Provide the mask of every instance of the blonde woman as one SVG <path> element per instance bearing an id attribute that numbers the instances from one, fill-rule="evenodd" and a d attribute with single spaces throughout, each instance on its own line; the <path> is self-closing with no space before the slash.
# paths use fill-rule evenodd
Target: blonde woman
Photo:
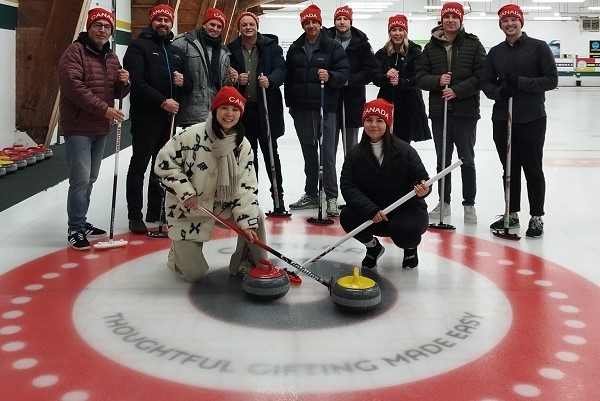
<path id="1" fill-rule="evenodd" d="M 383 98 L 394 105 L 394 123 L 392 131 L 394 135 L 408 143 L 412 141 L 423 141 L 431 138 L 431 133 L 429 128 L 421 90 L 416 84 L 416 66 L 421 56 L 421 47 L 408 39 L 408 20 L 404 15 L 398 14 L 389 18 L 388 25 L 389 40 L 375 55 L 377 65 L 373 75 L 373 82 L 380 88 L 377 98 Z"/>

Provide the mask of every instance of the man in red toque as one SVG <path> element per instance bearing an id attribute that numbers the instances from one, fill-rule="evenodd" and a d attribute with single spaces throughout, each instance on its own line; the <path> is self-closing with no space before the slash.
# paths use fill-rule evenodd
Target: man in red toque
<path id="1" fill-rule="evenodd" d="M 114 98 L 124 98 L 129 92 L 129 72 L 121 68 L 119 58 L 110 48 L 109 40 L 115 28 L 115 20 L 111 12 L 101 8 L 90 9 L 86 23 L 87 32 L 81 32 L 76 40 L 65 51 L 60 58 L 58 67 L 60 88 L 59 123 L 59 132 L 65 139 L 67 163 L 69 171 L 69 186 L 67 200 L 68 228 L 68 240 L 72 248 L 85 251 L 91 247 L 87 237 L 100 237 L 106 235 L 106 231 L 96 227 L 87 221 L 87 214 L 93 185 L 98 176 L 107 136 L 111 131 L 110 127 L 113 122 L 124 120 L 124 113 L 114 107 Z"/>
<path id="2" fill-rule="evenodd" d="M 327 34 L 332 38 L 341 43 L 347 55 L 351 70 L 349 78 L 340 91 L 340 98 L 338 102 L 336 133 L 336 150 L 339 139 L 339 134 L 343 127 L 342 117 L 345 113 L 345 136 L 343 143 L 343 150 L 344 154 L 358 142 L 358 131 L 362 124 L 360 117 L 363 107 L 366 102 L 366 86 L 371 80 L 371 73 L 375 66 L 375 61 L 372 48 L 367 35 L 362 31 L 353 26 L 353 10 L 346 5 L 336 9 L 334 13 L 334 26 L 326 30 Z"/>
<path id="3" fill-rule="evenodd" d="M 477 217 L 475 208 L 476 184 L 475 155 L 474 151 L 477 122 L 480 118 L 480 87 L 479 78 L 486 55 L 485 50 L 477 36 L 466 32 L 463 26 L 464 10 L 460 3 L 450 2 L 443 5 L 441 11 L 441 24 L 433 29 L 430 42 L 425 46 L 421 59 L 417 67 L 417 83 L 423 89 L 429 91 L 429 116 L 431 120 L 434 143 L 436 151 L 438 172 L 451 164 L 454 145 L 459 158 L 464 161 L 461 167 L 462 189 L 464 216 L 464 224 L 477 224 Z M 442 185 L 438 182 L 439 201 L 437 205 L 429 214 L 432 219 L 440 219 L 440 209 L 443 209 L 443 216 L 449 216 L 451 212 L 451 174 L 444 176 L 444 194 L 440 193 Z M 444 105 L 447 101 L 446 149 L 443 149 L 444 123 Z M 445 151 L 445 166 L 442 166 L 442 157 Z"/>
<path id="4" fill-rule="evenodd" d="M 219 8 L 209 8 L 204 15 L 201 27 L 177 36 L 173 42 L 174 46 L 181 48 L 185 52 L 187 59 L 187 75 L 193 81 L 193 89 L 191 94 L 182 98 L 180 102 L 180 109 L 176 117 L 176 125 L 184 127 L 205 121 L 210 111 L 211 102 L 215 95 L 223 86 L 237 83 L 238 75 L 236 71 L 230 67 L 229 51 L 223 43 L 223 30 L 227 23 L 227 18 Z"/>
<path id="5" fill-rule="evenodd" d="M 268 174 L 271 184 L 271 193 L 274 204 L 273 213 L 278 214 L 286 214 L 283 193 L 281 166 L 278 150 L 277 139 L 283 135 L 285 130 L 282 97 L 280 88 L 285 79 L 286 70 L 283 51 L 276 38 L 271 35 L 264 35 L 259 32 L 259 18 L 251 12 L 243 12 L 237 19 L 237 28 L 240 34 L 228 47 L 231 53 L 231 65 L 239 74 L 239 91 L 246 97 L 246 111 L 241 118 L 246 130 L 246 135 L 255 154 L 255 170 L 258 175 L 258 147 L 260 147 L 267 172 L 271 171 L 271 162 L 274 168 L 276 188 L 274 188 L 273 174 Z M 265 117 L 265 108 L 268 109 L 269 124 L 271 139 L 272 161 L 270 156 L 269 143 L 267 136 L 267 125 Z M 265 93 L 266 103 L 263 97 L 263 89 Z"/>
<path id="6" fill-rule="evenodd" d="M 149 13 L 150 24 L 144 28 L 136 39 L 131 42 L 125 54 L 123 62 L 126 69 L 130 71 L 132 84 L 130 113 L 132 141 L 132 154 L 127 175 L 126 191 L 129 225 L 129 229 L 134 233 L 143 234 L 148 232 L 142 215 L 144 176 L 150 160 L 153 166 L 158 152 L 170 137 L 171 116 L 178 113 L 179 108 L 178 97 L 190 94 L 193 82 L 183 75 L 186 70 L 186 54 L 179 48 L 171 45 L 173 38 L 172 30 L 174 19 L 174 10 L 168 5 L 160 4 L 153 7 Z M 148 186 L 148 199 L 146 221 L 153 223 L 160 222 L 163 192 L 151 168 L 150 179 Z"/>
<path id="7" fill-rule="evenodd" d="M 323 165 L 323 187 L 327 203 L 326 212 L 328 216 L 338 216 L 338 188 L 336 166 L 336 113 L 338 106 L 340 88 L 349 80 L 350 66 L 344 49 L 340 43 L 328 37 L 326 31 L 322 27 L 321 11 L 314 3 L 300 13 L 300 22 L 305 32 L 289 47 L 286 57 L 286 66 L 287 70 L 284 88 L 285 101 L 294 120 L 294 125 L 300 142 L 305 164 L 304 170 L 306 178 L 304 193 L 298 201 L 288 205 L 292 209 L 308 209 L 317 208 L 320 200 L 318 190 L 320 157 Z M 323 107 L 323 131 L 321 133 L 320 112 Z M 319 146 L 319 139 L 322 134 L 322 146 Z"/>
<path id="8" fill-rule="evenodd" d="M 513 99 L 511 142 L 510 201 L 509 228 L 518 227 L 521 195 L 521 170 L 523 170 L 527 183 L 530 217 L 526 237 L 538 238 L 543 235 L 543 221 L 545 197 L 545 181 L 542 162 L 547 120 L 545 108 L 545 92 L 556 88 L 558 83 L 557 67 L 553 56 L 546 42 L 529 37 L 522 29 L 525 20 L 521 8 L 515 4 L 508 4 L 498 9 L 499 25 L 505 36 L 505 40 L 491 49 L 485 63 L 481 76 L 482 89 L 486 96 L 495 101 L 492 116 L 494 142 L 506 175 L 508 100 Z M 504 228 L 503 216 L 489 226 L 493 230 L 500 230 Z"/>

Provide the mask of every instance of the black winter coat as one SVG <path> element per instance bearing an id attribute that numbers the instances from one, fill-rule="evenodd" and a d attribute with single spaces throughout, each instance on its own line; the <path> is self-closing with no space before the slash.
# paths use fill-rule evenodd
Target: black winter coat
<path id="1" fill-rule="evenodd" d="M 438 26 L 432 30 L 432 36 L 430 41 L 424 48 L 422 57 L 417 66 L 417 82 L 422 89 L 429 91 L 429 118 L 439 118 L 443 117 L 444 102 L 441 96 L 442 88 L 439 84 L 440 75 L 452 71 L 451 82 L 449 86 L 456 93 L 457 98 L 450 101 L 449 105 L 455 116 L 480 119 L 480 76 L 486 56 L 485 49 L 476 35 L 468 33 L 462 28 L 459 32 L 452 47 L 452 66 L 448 65 L 447 53 L 442 41 L 438 37 L 442 28 Z"/>
<path id="2" fill-rule="evenodd" d="M 358 145 L 352 148 L 346 156 L 343 164 L 340 181 L 340 188 L 346 204 L 361 215 L 364 220 L 372 219 L 377 212 L 384 209 L 414 189 L 415 185 L 423 180 L 429 180 L 428 174 L 416 150 L 408 144 L 392 135 L 388 135 L 390 148 L 387 152 L 384 145 L 384 158 L 380 167 L 372 151 L 369 139 L 364 135 Z M 427 205 L 423 198 L 414 196 L 394 210 L 396 211 L 417 208 L 427 209 Z"/>
<path id="3" fill-rule="evenodd" d="M 422 56 L 421 47 L 410 40 L 407 54 L 403 56 L 398 53 L 393 53 L 390 57 L 387 53 L 385 47 L 377 51 L 375 55 L 377 66 L 373 73 L 373 83 L 380 88 L 378 97 L 383 98 L 394 105 L 394 115 L 393 134 L 406 142 L 415 141 L 422 141 L 431 139 L 431 132 L 429 127 L 421 89 L 417 86 L 416 77 L 416 66 Z M 390 82 L 386 74 L 391 67 L 399 71 L 400 80 L 398 84 L 394 87 Z"/>
<path id="4" fill-rule="evenodd" d="M 324 86 L 324 112 L 336 113 L 338 104 L 339 90 L 349 78 L 350 72 L 350 66 L 345 51 L 340 43 L 328 37 L 323 27 L 316 43 L 315 49 L 309 61 L 304 47 L 306 34 L 302 34 L 289 48 L 286 57 L 286 78 L 284 86 L 285 104 L 292 109 L 296 108 L 304 110 L 319 110 L 321 106 L 321 90 L 317 70 L 322 69 L 328 70 L 329 79 Z"/>
<path id="5" fill-rule="evenodd" d="M 277 138 L 283 135 L 285 129 L 284 125 L 283 102 L 280 87 L 284 82 L 286 74 L 285 60 L 283 57 L 283 51 L 276 41 L 259 33 L 258 32 L 256 45 L 258 52 L 258 63 L 255 76 L 259 77 L 261 73 L 268 77 L 269 81 L 269 86 L 266 90 L 266 94 L 270 128 L 272 137 Z M 242 50 L 242 45 L 241 36 L 232 41 L 228 46 L 231 53 L 230 58 L 232 67 L 239 73 L 246 72 Z M 267 132 L 266 121 L 264 117 L 264 102 L 262 92 L 262 88 L 255 82 L 259 105 L 262 118 L 260 117 L 261 129 L 264 136 Z M 241 94 L 245 95 L 247 85 L 238 87 Z"/>
<path id="6" fill-rule="evenodd" d="M 182 50 L 170 44 L 173 37 L 172 33 L 162 40 L 149 26 L 142 30 L 137 39 L 133 40 L 128 47 L 123 60 L 124 68 L 129 71 L 131 83 L 131 100 L 130 114 L 134 116 L 142 116 L 146 118 L 166 118 L 169 114 L 159 107 L 168 98 L 176 98 L 181 95 L 189 94 L 194 86 L 190 76 L 184 76 L 184 87 L 176 87 L 172 84 L 174 71 L 184 73 L 186 64 L 186 57 Z"/>
<path id="7" fill-rule="evenodd" d="M 362 113 L 366 99 L 366 85 L 372 81 L 371 75 L 375 65 L 375 60 L 372 48 L 365 33 L 351 26 L 351 37 L 350 42 L 345 50 L 350 66 L 350 75 L 348 79 L 348 85 L 341 87 L 337 113 L 341 122 L 342 110 L 342 99 L 345 108 L 346 126 L 352 128 L 357 128 L 362 127 Z M 335 26 L 326 30 L 329 37 L 335 39 L 336 31 Z"/>

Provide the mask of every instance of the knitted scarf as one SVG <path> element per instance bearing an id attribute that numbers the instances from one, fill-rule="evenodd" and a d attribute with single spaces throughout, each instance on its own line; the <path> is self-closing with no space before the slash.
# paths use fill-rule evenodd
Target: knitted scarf
<path id="1" fill-rule="evenodd" d="M 201 41 L 207 62 L 210 62 L 209 69 L 209 85 L 218 91 L 221 87 L 220 67 L 221 37 L 215 38 L 211 36 L 202 28 L 199 37 L 200 41 Z M 211 48 L 212 52 L 209 58 L 207 46 Z"/>
<path id="2" fill-rule="evenodd" d="M 206 133 L 213 143 L 212 146 L 212 155 L 217 158 L 218 167 L 218 171 L 216 193 L 216 200 L 219 202 L 226 202 L 231 201 L 231 197 L 237 188 L 239 179 L 238 168 L 234 151 L 236 147 L 236 132 L 229 133 L 223 139 L 217 138 L 212 129 L 212 113 L 209 113 L 205 125 Z"/>

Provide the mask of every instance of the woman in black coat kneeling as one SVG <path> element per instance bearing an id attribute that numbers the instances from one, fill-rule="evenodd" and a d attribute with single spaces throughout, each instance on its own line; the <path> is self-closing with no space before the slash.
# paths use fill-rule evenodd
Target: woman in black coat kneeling
<path id="1" fill-rule="evenodd" d="M 390 237 L 396 246 L 404 249 L 403 269 L 415 269 L 418 264 L 417 247 L 428 226 L 427 206 L 423 198 L 430 194 L 430 188 L 425 181 L 430 178 L 416 150 L 390 133 L 393 120 L 393 105 L 382 99 L 377 99 L 365 104 L 362 116 L 364 131 L 361 141 L 346 156 L 341 173 L 340 186 L 346 205 L 341 211 L 340 222 L 346 233 L 351 231 L 369 219 L 374 222 L 354 237 L 366 246 L 367 252 L 361 267 L 372 269 L 377 267 L 377 261 L 384 252 L 384 248 L 374 235 Z M 416 195 L 386 215 L 383 210 L 406 194 L 414 190 Z"/>

